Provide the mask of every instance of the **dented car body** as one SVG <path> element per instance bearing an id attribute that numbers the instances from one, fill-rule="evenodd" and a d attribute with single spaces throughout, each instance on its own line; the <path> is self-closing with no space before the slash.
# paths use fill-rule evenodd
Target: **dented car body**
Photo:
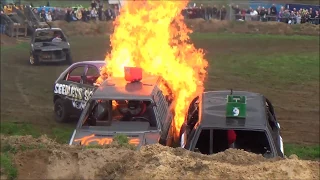
<path id="1" fill-rule="evenodd" d="M 198 151 L 204 154 L 214 154 L 225 150 L 231 148 L 243 149 L 247 151 L 262 155 L 268 158 L 277 157 L 277 156 L 284 157 L 282 138 L 280 134 L 280 125 L 277 120 L 272 103 L 267 98 L 260 94 L 256 93 L 241 91 L 210 91 L 205 93 L 194 99 L 190 106 L 185 124 L 182 127 L 180 137 L 180 146 L 191 151 Z M 233 141 L 230 143 L 230 134 L 232 134 Z"/>
<path id="2" fill-rule="evenodd" d="M 149 76 L 138 82 L 128 82 L 123 78 L 109 78 L 102 83 L 93 94 L 87 104 L 80 117 L 77 125 L 70 140 L 70 145 L 91 145 L 96 144 L 101 145 L 110 144 L 115 136 L 119 134 L 126 135 L 129 139 L 129 143 L 137 146 L 138 148 L 144 145 L 151 144 L 160 143 L 164 145 L 171 145 L 173 138 L 172 119 L 173 117 L 171 99 L 163 94 L 159 87 L 162 82 L 161 78 Z M 139 102 L 137 108 L 139 113 L 134 113 L 126 111 L 131 102 Z M 103 110 L 98 109 L 103 106 Z M 101 113 L 105 113 L 102 118 Z"/>
<path id="3" fill-rule="evenodd" d="M 37 65 L 41 63 L 63 62 L 66 64 L 72 64 L 72 59 L 71 55 L 70 44 L 66 36 L 60 28 L 40 28 L 35 30 L 31 38 L 30 49 L 30 56 L 29 63 L 32 65 Z M 54 39 L 58 37 L 58 40 Z"/>
<path id="4" fill-rule="evenodd" d="M 100 75 L 100 68 L 105 65 L 106 65 L 106 61 L 84 61 L 75 63 L 70 66 L 63 72 L 60 75 L 57 79 L 54 84 L 53 91 L 53 98 L 55 117 L 56 122 L 65 122 L 69 121 L 71 117 L 79 118 L 82 111 L 86 105 L 87 102 L 90 98 L 97 87 L 94 86 L 94 83 Z"/>

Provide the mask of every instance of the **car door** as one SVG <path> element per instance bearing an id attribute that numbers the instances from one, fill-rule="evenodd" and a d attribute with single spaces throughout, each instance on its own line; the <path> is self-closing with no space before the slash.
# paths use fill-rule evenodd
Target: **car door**
<path id="1" fill-rule="evenodd" d="M 86 65 L 77 65 L 73 67 L 66 73 L 66 74 L 64 78 L 59 81 L 55 84 L 55 89 L 54 93 L 60 95 L 60 97 L 65 100 L 64 101 L 65 106 L 71 115 L 80 115 L 81 112 L 85 105 L 86 100 L 85 98 L 85 94 L 88 94 L 84 85 L 83 82 L 82 78 L 85 72 L 85 69 Z"/>
<path id="2" fill-rule="evenodd" d="M 268 124 L 268 128 L 270 131 L 275 144 L 276 144 L 277 153 L 281 155 L 281 154 L 284 155 L 283 142 L 280 132 L 280 125 L 277 121 L 275 117 L 275 115 L 273 107 L 271 103 L 267 98 L 266 100 L 267 118 Z"/>
<path id="3" fill-rule="evenodd" d="M 92 65 L 86 65 L 84 75 L 84 85 L 92 87 L 94 87 L 94 84 L 99 77 L 100 76 L 100 72 L 99 70 L 96 66 Z"/>

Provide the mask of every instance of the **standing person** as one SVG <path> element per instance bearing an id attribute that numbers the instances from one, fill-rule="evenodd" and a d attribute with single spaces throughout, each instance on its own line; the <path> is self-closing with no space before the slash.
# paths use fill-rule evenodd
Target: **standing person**
<path id="1" fill-rule="evenodd" d="M 234 6 L 232 3 L 231 7 L 234 11 L 235 19 L 237 20 L 241 19 L 241 13 L 240 9 L 238 5 Z"/>
<path id="2" fill-rule="evenodd" d="M 97 5 L 95 0 L 92 0 L 91 3 L 91 9 L 96 8 Z"/>
<path id="3" fill-rule="evenodd" d="M 218 16 L 217 15 L 218 9 L 216 5 L 214 5 L 212 9 L 212 17 L 217 18 Z"/>
<path id="4" fill-rule="evenodd" d="M 77 20 L 82 20 L 83 17 L 82 14 L 83 9 L 82 8 L 78 8 L 76 12 L 76 16 Z"/>
<path id="5" fill-rule="evenodd" d="M 276 6 L 275 5 L 274 3 L 270 9 L 270 15 L 273 16 L 275 16 L 271 18 L 272 21 L 276 21 L 276 17 L 278 13 L 277 10 Z"/>
<path id="6" fill-rule="evenodd" d="M 51 10 L 50 12 L 49 10 L 47 14 L 46 12 L 46 20 L 49 22 L 53 21 L 52 20 Z"/>
<path id="7" fill-rule="evenodd" d="M 46 12 L 44 8 L 43 7 L 39 15 L 41 20 L 42 21 L 46 21 L 47 20 L 46 17 Z"/>
<path id="8" fill-rule="evenodd" d="M 86 7 L 85 9 L 82 9 L 81 11 L 82 15 L 82 19 L 85 23 L 86 22 L 88 21 L 88 17 L 87 14 L 88 16 L 88 11 Z"/>
<path id="9" fill-rule="evenodd" d="M 206 19 L 206 11 L 204 7 L 203 8 L 203 4 L 201 4 L 200 7 L 200 17 L 204 19 Z"/>
<path id="10" fill-rule="evenodd" d="M 206 8 L 206 16 L 207 20 L 210 20 L 212 17 L 211 13 L 212 15 L 212 8 L 209 4 Z"/>
<path id="11" fill-rule="evenodd" d="M 227 11 L 225 7 L 226 6 L 222 6 L 222 7 L 220 11 L 221 15 L 221 20 L 225 20 L 227 13 Z"/>
<path id="12" fill-rule="evenodd" d="M 320 15 L 319 17 L 319 11 L 317 10 L 318 11 L 314 11 L 316 12 L 315 17 L 315 24 L 318 25 L 319 25 L 320 20 L 319 22 Z"/>
<path id="13" fill-rule="evenodd" d="M 4 19 L 4 11 L 1 10 L 0 19 L 0 32 L 1 34 L 5 34 L 5 29 L 6 27 Z"/>
<path id="14" fill-rule="evenodd" d="M 91 19 L 93 20 L 97 20 L 98 16 L 96 8 L 92 8 L 91 12 L 90 16 L 91 14 Z"/>

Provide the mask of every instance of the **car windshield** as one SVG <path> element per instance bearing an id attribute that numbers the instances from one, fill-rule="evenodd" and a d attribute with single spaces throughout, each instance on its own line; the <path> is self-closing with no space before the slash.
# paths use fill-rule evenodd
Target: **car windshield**
<path id="1" fill-rule="evenodd" d="M 60 30 L 40 30 L 42 31 L 37 31 L 35 35 L 35 42 L 59 42 L 54 40 L 55 39 L 59 39 L 60 37 L 61 41 L 65 42 L 66 40 L 63 34 Z"/>
<path id="2" fill-rule="evenodd" d="M 235 130 L 227 129 L 229 130 L 215 129 L 202 129 L 199 137 L 198 138 L 197 143 L 195 149 L 203 154 L 212 154 L 224 151 L 229 148 L 243 149 L 243 150 L 254 153 L 263 155 L 267 157 L 271 155 L 271 150 L 269 141 L 267 135 L 265 131 L 240 130 Z M 212 134 L 212 141 L 209 139 Z"/>
<path id="3" fill-rule="evenodd" d="M 129 130 L 142 131 L 157 130 L 157 123 L 156 118 L 153 107 L 151 101 L 129 100 L 102 100 L 93 100 L 89 101 L 89 106 L 86 110 L 85 115 L 81 121 L 81 128 L 85 128 L 101 130 L 120 131 L 125 131 Z"/>

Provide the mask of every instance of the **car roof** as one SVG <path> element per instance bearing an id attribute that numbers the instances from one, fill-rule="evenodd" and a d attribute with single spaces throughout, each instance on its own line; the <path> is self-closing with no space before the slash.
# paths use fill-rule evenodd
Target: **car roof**
<path id="1" fill-rule="evenodd" d="M 200 111 L 201 117 L 200 125 L 203 127 L 229 128 L 234 127 L 232 128 L 255 129 L 265 129 L 267 120 L 265 105 L 265 99 L 263 95 L 256 93 L 244 91 L 233 91 L 232 95 L 246 96 L 246 118 L 244 119 L 230 118 L 226 118 L 226 113 L 227 95 L 230 95 L 230 91 L 210 91 L 202 93 L 202 99 L 200 107 Z"/>
<path id="2" fill-rule="evenodd" d="M 147 100 L 152 98 L 152 96 L 153 92 L 157 89 L 156 87 L 157 85 L 160 81 L 160 77 L 154 76 L 148 76 L 144 78 L 139 82 L 135 82 L 131 83 L 126 81 L 123 77 L 118 77 L 110 78 L 104 81 L 97 89 L 94 93 L 91 98 L 94 99 L 117 99 L 130 100 L 128 99 Z"/>
<path id="3" fill-rule="evenodd" d="M 72 66 L 79 65 L 89 65 L 87 64 L 91 65 L 95 65 L 106 64 L 106 61 L 102 60 L 93 60 L 91 61 L 83 61 L 77 62 L 72 64 Z"/>
<path id="4" fill-rule="evenodd" d="M 44 31 L 53 30 L 57 30 L 62 31 L 62 29 L 60 28 L 38 28 L 34 31 Z"/>

